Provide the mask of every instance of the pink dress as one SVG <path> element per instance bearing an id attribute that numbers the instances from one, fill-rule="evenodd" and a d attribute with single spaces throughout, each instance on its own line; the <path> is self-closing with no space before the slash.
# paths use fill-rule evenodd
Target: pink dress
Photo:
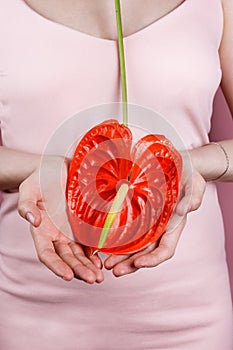
<path id="1" fill-rule="evenodd" d="M 0 350 L 30 349 L 37 350 L 111 350 L 115 349 L 152 350 L 232 350 L 232 316 L 228 274 L 225 258 L 223 224 L 214 183 L 208 183 L 201 209 L 190 214 L 175 255 L 172 259 L 153 269 L 143 269 L 134 274 L 117 279 L 105 270 L 105 282 L 100 285 L 88 285 L 77 280 L 68 283 L 55 276 L 38 261 L 29 230 L 29 224 L 17 215 L 17 193 L 4 193 L 0 216 Z M 55 129 L 66 119 L 81 110 L 94 105 L 120 100 L 119 69 L 116 42 L 92 37 L 46 19 L 34 12 L 21 0 L 0 0 L 0 116 L 3 145 L 19 150 L 41 153 Z M 171 122 L 182 136 L 187 149 L 207 143 L 213 99 L 221 79 L 218 51 L 223 25 L 221 0 L 187 0 L 175 10 L 146 28 L 124 39 L 127 61 L 129 101 L 158 111 Z"/>

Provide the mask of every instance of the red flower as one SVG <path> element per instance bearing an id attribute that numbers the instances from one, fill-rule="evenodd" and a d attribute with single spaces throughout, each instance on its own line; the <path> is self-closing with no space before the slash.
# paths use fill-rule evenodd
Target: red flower
<path id="1" fill-rule="evenodd" d="M 125 254 L 137 251 L 156 241 L 165 231 L 175 207 L 179 194 L 179 179 L 181 174 L 182 162 L 180 154 L 163 135 L 147 135 L 140 140 L 132 147 L 132 135 L 130 129 L 114 120 L 110 120 L 97 125 L 87 132 L 77 146 L 68 174 L 67 191 L 68 215 L 75 239 L 82 244 L 91 247 L 92 251 L 100 250 L 107 253 L 116 254 Z M 101 232 L 113 201 L 122 183 L 128 184 L 129 189 L 122 206 L 117 215 L 102 248 L 98 248 Z"/>

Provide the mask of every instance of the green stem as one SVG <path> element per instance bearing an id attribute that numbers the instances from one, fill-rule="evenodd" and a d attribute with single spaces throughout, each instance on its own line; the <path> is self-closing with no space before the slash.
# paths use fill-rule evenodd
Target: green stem
<path id="1" fill-rule="evenodd" d="M 106 218 L 100 237 L 98 245 L 98 249 L 104 248 L 103 247 L 113 224 L 117 215 L 118 214 L 127 195 L 129 186 L 126 184 L 122 184 L 119 189 L 114 199 L 109 212 Z"/>
<path id="2" fill-rule="evenodd" d="M 122 27 L 120 0 L 115 0 L 116 20 L 117 24 L 118 42 L 119 54 L 120 66 L 121 78 L 122 100 L 123 124 L 128 127 L 128 114 L 127 93 L 126 70 L 125 64 L 124 47 Z M 128 191 L 128 184 L 122 184 L 117 193 L 113 201 L 112 205 L 108 214 L 105 220 L 104 226 L 102 230 L 98 244 L 98 249 L 104 248 L 103 247 L 117 215 L 120 210 L 125 198 L 126 198 Z"/>
<path id="3" fill-rule="evenodd" d="M 127 126 L 128 126 L 128 114 L 127 95 L 127 91 L 126 72 L 125 63 L 124 46 L 123 39 L 122 24 L 121 13 L 120 0 L 115 0 L 116 18 L 117 23 L 118 41 L 119 52 L 120 64 L 121 77 L 122 95 L 122 100 L 123 108 L 122 106 L 123 116 L 123 124 Z"/>

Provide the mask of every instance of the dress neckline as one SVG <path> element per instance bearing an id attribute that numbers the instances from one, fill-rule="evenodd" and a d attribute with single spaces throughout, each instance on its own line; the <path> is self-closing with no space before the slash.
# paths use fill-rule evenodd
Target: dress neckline
<path id="1" fill-rule="evenodd" d="M 88 38 L 96 41 L 109 43 L 114 45 L 117 41 L 113 39 L 109 39 L 96 36 L 80 31 L 66 25 L 53 20 L 46 17 L 41 14 L 28 5 L 24 0 L 20 0 L 23 4 L 26 10 L 33 15 L 37 17 L 43 21 L 56 27 L 62 29 L 66 30 L 68 32 Z M 165 22 L 171 18 L 179 14 L 187 5 L 189 1 L 190 0 L 184 0 L 183 2 L 172 10 L 167 13 L 150 24 L 149 24 L 141 29 L 123 38 L 124 42 L 134 38 L 135 37 L 140 36 L 146 32 L 149 31 L 157 25 L 159 25 Z"/>

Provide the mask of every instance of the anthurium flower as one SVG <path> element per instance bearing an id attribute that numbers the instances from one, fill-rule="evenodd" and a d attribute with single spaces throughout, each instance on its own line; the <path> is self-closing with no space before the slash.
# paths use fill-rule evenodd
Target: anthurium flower
<path id="1" fill-rule="evenodd" d="M 75 239 L 81 244 L 91 247 L 92 252 L 99 251 L 114 254 L 126 254 L 135 252 L 144 248 L 157 240 L 165 231 L 172 215 L 179 196 L 179 180 L 181 175 L 182 161 L 180 154 L 173 146 L 171 142 L 162 135 L 146 135 L 133 145 L 132 135 L 129 128 L 115 120 L 108 120 L 94 127 L 86 133 L 77 146 L 73 159 L 70 165 L 67 186 L 67 205 L 68 215 Z"/>

